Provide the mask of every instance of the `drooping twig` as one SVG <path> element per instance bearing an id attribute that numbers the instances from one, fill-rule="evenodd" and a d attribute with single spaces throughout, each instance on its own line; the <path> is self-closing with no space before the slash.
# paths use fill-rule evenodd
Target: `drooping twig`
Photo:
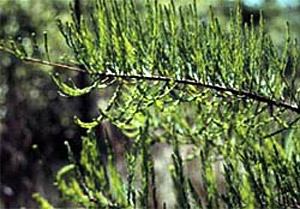
<path id="1" fill-rule="evenodd" d="M 246 91 L 229 88 L 216 85 L 202 83 L 194 80 L 189 80 L 173 79 L 169 77 L 159 76 L 155 76 L 133 75 L 117 74 L 107 73 L 98 73 L 98 76 L 110 78 L 119 78 L 128 80 L 129 79 L 146 80 L 153 81 L 174 82 L 180 84 L 184 84 L 197 86 L 212 89 L 221 92 L 229 92 L 236 96 L 240 96 L 245 97 L 268 104 L 268 105 L 273 106 L 285 108 L 297 113 L 300 114 L 300 107 L 287 103 L 268 98 L 264 96 L 254 94 L 250 92 Z M 50 66 L 55 67 L 66 70 L 87 73 L 86 70 L 78 67 L 66 65 L 66 64 L 50 62 L 34 58 L 26 57 L 22 59 L 27 62 L 35 63 Z"/>

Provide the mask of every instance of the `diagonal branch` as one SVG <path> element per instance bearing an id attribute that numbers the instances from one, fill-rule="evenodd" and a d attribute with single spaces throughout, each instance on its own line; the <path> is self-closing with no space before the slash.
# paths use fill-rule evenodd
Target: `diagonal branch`
<path id="1" fill-rule="evenodd" d="M 263 139 L 270 138 L 285 131 L 289 129 L 300 120 L 300 117 L 297 117 L 297 118 L 290 123 L 289 123 L 287 127 L 285 127 L 273 132 L 273 133 L 267 135 L 263 137 Z"/>
<path id="2" fill-rule="evenodd" d="M 265 103 L 271 106 L 275 106 L 284 108 L 300 114 L 300 107 L 287 103 L 268 98 L 264 96 L 254 94 L 250 92 L 223 87 L 217 85 L 207 84 L 191 80 L 187 80 L 173 79 L 168 77 L 158 76 L 154 76 L 132 75 L 119 75 L 108 73 L 98 73 L 98 75 L 102 77 L 113 78 L 131 79 L 144 80 L 158 81 L 171 82 L 171 81 L 176 83 L 183 84 L 192 85 L 212 89 L 221 92 L 229 92 L 236 96 L 241 96 Z M 77 67 L 66 65 L 66 64 L 50 62 L 39 59 L 27 57 L 23 59 L 24 61 L 34 63 L 55 67 L 66 70 L 79 72 L 83 72 L 87 73 L 88 72 L 84 69 Z"/>

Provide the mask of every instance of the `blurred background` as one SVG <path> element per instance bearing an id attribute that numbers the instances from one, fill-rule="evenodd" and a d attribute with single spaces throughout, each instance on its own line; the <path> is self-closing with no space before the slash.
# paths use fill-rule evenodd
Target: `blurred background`
<path id="1" fill-rule="evenodd" d="M 78 98 L 70 98 L 62 97 L 57 93 L 57 89 L 48 74 L 53 69 L 46 67 L 25 63 L 5 53 L 0 51 L 0 161 L 0 208 L 37 208 L 36 204 L 31 197 L 33 192 L 39 192 L 53 203 L 63 207 L 63 203 L 59 203 L 57 193 L 52 183 L 55 172 L 67 162 L 67 152 L 63 141 L 69 141 L 75 153 L 80 153 L 80 135 L 85 133 L 80 129 L 72 121 L 75 114 L 85 121 L 90 121 L 97 112 L 97 106 L 108 96 L 106 91 Z M 70 53 L 56 25 L 56 18 L 60 18 L 63 22 L 70 20 L 70 4 L 75 0 L 0 0 L 0 39 L 15 39 L 26 45 L 30 37 L 35 36 L 38 43 L 43 44 L 43 32 L 47 30 L 50 49 L 51 60 L 56 60 Z M 284 42 L 286 21 L 289 21 L 293 38 L 300 39 L 300 0 L 245 0 L 242 5 L 243 21 L 250 22 L 250 15 L 254 14 L 254 23 L 258 23 L 260 9 L 263 9 L 266 22 L 266 29 L 270 34 L 276 46 L 281 47 Z M 224 0 L 196 0 L 199 7 L 199 15 L 205 21 L 209 6 L 213 6 L 215 13 L 220 19 L 221 24 L 225 27 L 229 16 L 229 10 L 233 7 L 234 1 Z M 93 0 L 77 0 L 80 4 L 82 14 L 89 14 Z M 74 78 L 79 86 L 84 86 L 86 80 L 80 75 L 67 75 Z M 179 6 L 193 2 L 190 0 L 174 0 Z M 168 0 L 160 0 L 161 3 L 168 3 Z M 32 149 L 33 144 L 37 145 L 38 149 Z M 136 0 L 137 4 L 143 0 Z M 35 56 L 39 57 L 38 52 Z"/>

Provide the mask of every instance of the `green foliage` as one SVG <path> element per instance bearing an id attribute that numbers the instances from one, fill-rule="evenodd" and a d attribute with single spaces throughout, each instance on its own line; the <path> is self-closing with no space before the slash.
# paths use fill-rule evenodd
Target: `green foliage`
<path id="1" fill-rule="evenodd" d="M 299 144 L 300 94 L 299 81 L 295 74 L 299 69 L 299 60 L 300 48 L 296 40 L 291 40 L 287 24 L 285 47 L 281 50 L 277 49 L 264 29 L 265 25 L 262 12 L 258 28 L 242 23 L 241 12 L 238 5 L 232 13 L 228 29 L 222 28 L 211 9 L 208 22 L 201 22 L 197 12 L 196 1 L 187 7 L 176 7 L 173 0 L 169 5 L 162 5 L 150 0 L 144 2 L 144 12 L 138 13 L 134 0 L 110 1 L 98 0 L 90 19 L 82 19 L 82 27 L 78 29 L 75 16 L 71 22 L 58 21 L 58 26 L 67 44 L 73 52 L 73 62 L 85 67 L 81 69 L 63 64 L 45 62 L 28 56 L 25 48 L 14 42 L 10 45 L 3 41 L 2 48 L 24 60 L 59 67 L 66 70 L 85 71 L 94 82 L 89 86 L 82 89 L 66 84 L 58 76 L 53 76 L 54 81 L 63 93 L 69 96 L 77 96 L 114 84 L 117 88 L 105 108 L 99 110 L 100 114 L 91 122 L 84 122 L 76 118 L 77 124 L 89 130 L 88 137 L 83 137 L 81 159 L 76 161 L 69 147 L 70 163 L 57 174 L 57 184 L 65 201 L 88 208 L 143 208 L 158 207 L 156 190 L 159 184 L 155 179 L 154 162 L 150 150 L 153 143 L 161 143 L 173 145 L 173 165 L 171 172 L 177 198 L 176 208 L 283 208 L 300 206 L 300 148 Z M 108 163 L 101 162 L 101 153 L 98 149 L 99 145 L 93 133 L 94 127 L 107 120 L 122 130 L 125 135 L 132 139 L 133 144 L 126 154 L 127 174 L 126 179 L 121 177 L 115 167 L 114 150 L 109 148 Z M 202 167 L 198 177 L 203 181 L 205 195 L 200 196 L 184 172 L 185 163 L 192 158 Z M 180 152 L 180 145 L 192 144 L 195 152 L 186 159 Z M 212 165 L 217 161 L 221 161 L 221 170 L 218 174 Z M 218 179 L 220 175 L 225 179 L 221 184 Z M 225 192 L 220 191 L 219 186 L 225 187 Z"/>
<path id="2" fill-rule="evenodd" d="M 70 164 L 62 168 L 57 175 L 56 183 L 62 194 L 62 198 L 67 201 L 89 208 L 101 208 L 114 207 L 115 203 L 119 206 L 123 208 L 127 207 L 126 195 L 119 175 L 114 167 L 111 159 L 109 158 L 108 167 L 105 167 L 100 161 L 100 157 L 101 153 L 97 149 L 95 136 L 91 135 L 83 138 L 83 145 L 79 164 L 76 163 L 70 148 L 69 151 L 70 161 L 77 164 Z"/>
<path id="3" fill-rule="evenodd" d="M 49 203 L 46 199 L 39 194 L 38 193 L 34 193 L 36 194 L 33 194 L 33 198 L 40 204 L 40 208 L 45 209 L 52 209 L 55 208 L 51 205 Z"/>
<path id="4" fill-rule="evenodd" d="M 92 90 L 96 88 L 105 88 L 108 86 L 104 84 L 101 85 L 99 79 L 95 80 L 92 85 L 84 88 L 80 89 L 75 86 L 73 88 L 66 84 L 67 83 L 62 82 L 60 78 L 59 79 L 59 74 L 55 74 L 51 76 L 56 85 L 59 87 L 63 94 L 67 95 L 68 96 L 80 96 L 86 94 L 88 94 Z"/>

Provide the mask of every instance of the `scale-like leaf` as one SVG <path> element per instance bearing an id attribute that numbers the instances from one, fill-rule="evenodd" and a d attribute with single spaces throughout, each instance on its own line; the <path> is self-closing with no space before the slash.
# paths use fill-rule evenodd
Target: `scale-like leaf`
<path id="1" fill-rule="evenodd" d="M 104 84 L 99 85 L 99 80 L 94 81 L 91 85 L 81 89 L 76 87 L 74 88 L 71 87 L 65 83 L 60 79 L 59 74 L 55 73 L 57 74 L 53 74 L 52 77 L 53 80 L 60 89 L 65 95 L 72 96 L 79 96 L 90 93 L 93 89 L 98 88 L 104 88 L 107 86 Z"/>

